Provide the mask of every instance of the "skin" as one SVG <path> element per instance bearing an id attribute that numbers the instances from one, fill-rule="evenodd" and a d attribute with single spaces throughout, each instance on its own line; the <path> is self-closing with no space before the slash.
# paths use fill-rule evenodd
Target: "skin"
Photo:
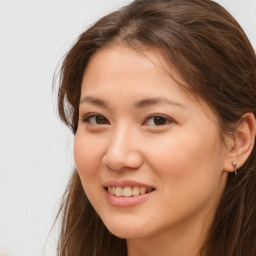
<path id="1" fill-rule="evenodd" d="M 226 183 L 227 175 L 224 166 L 229 156 L 226 147 L 220 138 L 218 122 L 216 116 L 203 101 L 199 102 L 182 90 L 166 71 L 168 69 L 173 77 L 179 78 L 178 74 L 168 68 L 158 51 L 147 51 L 142 54 L 122 45 L 113 45 L 98 51 L 91 59 L 85 71 L 82 83 L 79 114 L 80 118 L 77 132 L 75 136 L 74 147 L 75 162 L 85 191 L 90 201 L 106 226 L 113 234 L 127 240 L 128 252 L 129 256 L 155 255 L 170 256 L 196 255 L 203 241 L 213 218 Z M 105 182 L 130 180 L 147 184 L 155 188 L 154 192 L 143 202 L 131 207 L 122 207 L 114 206 L 106 199 L 104 187 Z M 160 118 L 151 117 L 156 113 Z M 158 100 L 147 100 L 153 98 Z"/>

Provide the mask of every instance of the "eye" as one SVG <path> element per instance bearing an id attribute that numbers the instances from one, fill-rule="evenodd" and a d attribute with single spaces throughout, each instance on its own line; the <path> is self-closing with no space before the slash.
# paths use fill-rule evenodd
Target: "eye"
<path id="1" fill-rule="evenodd" d="M 98 114 L 89 114 L 87 115 L 83 118 L 82 119 L 83 122 L 94 125 L 103 125 L 110 124 L 108 120 L 103 116 Z"/>
<path id="2" fill-rule="evenodd" d="M 143 123 L 144 125 L 155 126 L 161 126 L 170 124 L 174 121 L 173 120 L 163 115 L 159 115 L 155 114 L 156 115 L 152 115 L 147 118 Z"/>

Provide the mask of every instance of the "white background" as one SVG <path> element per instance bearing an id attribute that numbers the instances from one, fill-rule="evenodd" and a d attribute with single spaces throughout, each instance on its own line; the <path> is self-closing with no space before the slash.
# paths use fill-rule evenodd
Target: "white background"
<path id="1" fill-rule="evenodd" d="M 54 230 L 45 244 L 57 211 L 59 202 L 70 174 L 73 165 L 72 148 L 72 135 L 58 120 L 56 112 L 56 95 L 52 90 L 52 79 L 58 63 L 80 33 L 87 27 L 103 15 L 130 1 L 126 0 L 0 0 L 0 253 L 12 256 L 28 256 L 55 255 L 56 237 Z M 256 0 L 218 0 L 238 20 L 256 49 Z"/>

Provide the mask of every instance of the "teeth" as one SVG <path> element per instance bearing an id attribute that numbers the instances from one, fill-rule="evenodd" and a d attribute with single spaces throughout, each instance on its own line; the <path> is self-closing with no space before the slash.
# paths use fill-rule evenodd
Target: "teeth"
<path id="1" fill-rule="evenodd" d="M 128 197 L 142 195 L 146 193 L 152 192 L 154 190 L 153 188 L 137 187 L 138 186 L 132 187 L 128 186 L 123 188 L 119 187 L 108 187 L 108 192 L 113 195 L 120 197 Z"/>
<path id="2" fill-rule="evenodd" d="M 145 187 L 141 187 L 140 190 L 140 194 L 145 194 L 146 192 L 146 188 Z"/>
<path id="3" fill-rule="evenodd" d="M 117 196 L 119 197 L 123 195 L 123 189 L 120 187 L 116 187 L 115 190 L 115 194 L 114 192 L 115 196 Z"/>
<path id="4" fill-rule="evenodd" d="M 123 189 L 123 193 L 122 194 L 124 197 L 128 197 L 132 196 L 132 191 L 131 187 L 126 187 L 124 188 Z"/>
<path id="5" fill-rule="evenodd" d="M 139 187 L 134 187 L 132 191 L 132 195 L 135 196 L 139 195 L 140 190 Z"/>
<path id="6" fill-rule="evenodd" d="M 115 187 L 108 187 L 108 192 L 113 195 L 115 194 Z"/>

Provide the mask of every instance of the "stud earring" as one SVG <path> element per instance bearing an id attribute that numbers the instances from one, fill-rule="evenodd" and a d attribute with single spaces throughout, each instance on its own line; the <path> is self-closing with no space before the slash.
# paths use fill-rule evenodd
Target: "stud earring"
<path id="1" fill-rule="evenodd" d="M 231 163 L 234 169 L 235 175 L 237 175 L 237 165 L 236 161 L 235 161 L 231 162 Z"/>

